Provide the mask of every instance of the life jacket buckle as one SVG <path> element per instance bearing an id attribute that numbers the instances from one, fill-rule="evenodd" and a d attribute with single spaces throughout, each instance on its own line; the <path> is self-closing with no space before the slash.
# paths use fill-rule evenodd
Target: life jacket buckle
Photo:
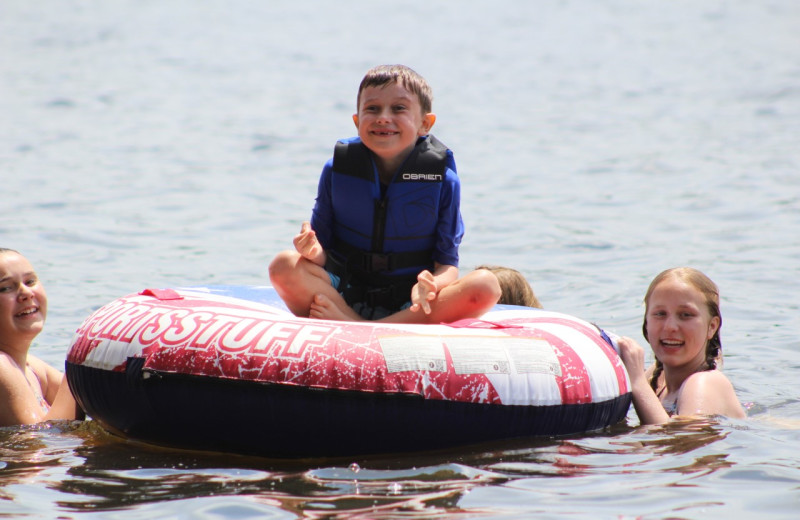
<path id="1" fill-rule="evenodd" d="M 393 257 L 391 254 L 371 253 L 365 257 L 365 267 L 367 271 L 372 272 L 390 271 L 393 267 Z"/>

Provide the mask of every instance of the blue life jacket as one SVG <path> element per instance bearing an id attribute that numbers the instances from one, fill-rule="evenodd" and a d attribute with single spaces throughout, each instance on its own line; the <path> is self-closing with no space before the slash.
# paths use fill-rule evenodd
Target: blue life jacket
<path id="1" fill-rule="evenodd" d="M 334 153 L 331 186 L 335 243 L 329 248 L 326 269 L 340 276 L 342 282 L 339 288 L 349 305 L 362 301 L 371 306 L 379 305 L 391 310 L 396 310 L 409 300 L 411 287 L 416 283 L 416 277 L 422 270 L 434 268 L 433 253 L 436 242 L 440 195 L 447 167 L 455 171 L 455 161 L 446 146 L 432 136 L 420 140 L 383 193 L 371 153 L 358 138 L 337 142 Z"/>

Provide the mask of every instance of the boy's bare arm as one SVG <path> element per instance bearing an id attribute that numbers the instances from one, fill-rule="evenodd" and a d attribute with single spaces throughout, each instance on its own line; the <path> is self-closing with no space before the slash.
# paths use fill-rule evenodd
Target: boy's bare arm
<path id="1" fill-rule="evenodd" d="M 421 310 L 426 314 L 431 314 L 431 302 L 435 300 L 441 290 L 458 278 L 458 268 L 455 266 L 436 263 L 432 274 L 429 270 L 422 271 L 417 278 L 418 282 L 413 287 L 411 293 L 411 300 L 412 304 L 410 310 L 414 312 Z"/>

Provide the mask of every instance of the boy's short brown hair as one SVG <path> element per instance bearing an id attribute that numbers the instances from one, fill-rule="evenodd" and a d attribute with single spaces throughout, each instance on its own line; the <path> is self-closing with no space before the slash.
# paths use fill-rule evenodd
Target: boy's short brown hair
<path id="1" fill-rule="evenodd" d="M 374 67 L 367 71 L 359 86 L 357 101 L 357 111 L 360 105 L 360 97 L 365 88 L 372 86 L 382 86 L 394 82 L 398 83 L 418 97 L 423 114 L 432 113 L 432 103 L 433 97 L 431 88 L 427 81 L 419 74 L 407 66 L 397 64 L 395 65 L 381 65 Z"/>

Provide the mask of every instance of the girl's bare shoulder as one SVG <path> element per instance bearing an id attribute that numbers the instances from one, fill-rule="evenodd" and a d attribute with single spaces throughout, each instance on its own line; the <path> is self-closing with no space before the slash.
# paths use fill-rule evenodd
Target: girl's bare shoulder
<path id="1" fill-rule="evenodd" d="M 738 418 L 744 418 L 745 414 L 737 397 L 733 386 L 729 379 L 717 369 L 699 372 L 693 374 L 687 378 L 682 387 L 679 399 L 679 411 L 681 415 L 721 415 Z"/>
<path id="2" fill-rule="evenodd" d="M 682 391 L 697 389 L 702 389 L 707 390 L 715 388 L 733 390 L 733 387 L 729 379 L 718 369 L 714 369 L 693 373 L 684 382 Z"/>

